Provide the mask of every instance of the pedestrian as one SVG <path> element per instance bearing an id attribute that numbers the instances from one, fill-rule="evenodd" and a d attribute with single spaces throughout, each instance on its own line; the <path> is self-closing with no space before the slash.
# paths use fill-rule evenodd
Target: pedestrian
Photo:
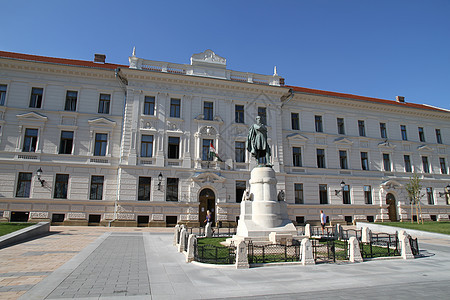
<path id="1" fill-rule="evenodd" d="M 207 210 L 206 214 L 206 218 L 204 222 L 208 224 L 209 223 L 211 223 L 211 214 L 210 210 Z"/>
<path id="2" fill-rule="evenodd" d="M 326 226 L 326 221 L 327 217 L 323 211 L 322 209 L 320 212 L 320 219 L 322 231 L 322 235 L 324 234 L 325 224 Z"/>

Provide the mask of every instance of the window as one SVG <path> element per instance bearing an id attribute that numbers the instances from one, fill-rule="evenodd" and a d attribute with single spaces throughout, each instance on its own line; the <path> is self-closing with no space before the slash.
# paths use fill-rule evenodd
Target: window
<path id="1" fill-rule="evenodd" d="M 291 113 L 291 122 L 292 130 L 298 130 L 300 129 L 299 122 L 299 113 Z"/>
<path id="2" fill-rule="evenodd" d="M 169 137 L 168 140 L 168 158 L 171 159 L 179 159 L 179 148 L 180 138 L 178 137 Z"/>
<path id="3" fill-rule="evenodd" d="M 320 168 L 325 168 L 325 150 L 323 149 L 318 149 L 316 150 L 317 156 L 317 167 Z"/>
<path id="4" fill-rule="evenodd" d="M 406 140 L 405 141 L 407 140 L 407 135 L 406 126 L 404 125 L 400 125 L 401 129 L 401 134 L 402 140 Z"/>
<path id="5" fill-rule="evenodd" d="M 422 156 L 422 161 L 423 171 L 424 173 L 428 173 L 430 172 L 428 158 L 427 156 Z"/>
<path id="6" fill-rule="evenodd" d="M 6 97 L 7 85 L 0 84 L 0 106 L 4 106 L 5 104 Z"/>
<path id="7" fill-rule="evenodd" d="M 236 193 L 236 203 L 238 203 L 242 202 L 242 198 L 246 189 L 246 181 L 236 181 L 235 185 Z"/>
<path id="8" fill-rule="evenodd" d="M 381 138 L 387 138 L 387 132 L 386 123 L 380 123 L 380 134 Z"/>
<path id="9" fill-rule="evenodd" d="M 95 137 L 94 156 L 104 156 L 106 155 L 107 143 L 108 135 L 105 133 L 96 133 Z"/>
<path id="10" fill-rule="evenodd" d="M 299 147 L 293 147 L 293 166 L 298 167 L 302 167 L 302 161 L 301 152 L 301 148 Z"/>
<path id="11" fill-rule="evenodd" d="M 63 199 L 67 199 L 68 183 L 69 179 L 69 175 L 65 174 L 56 174 L 55 181 L 54 198 Z"/>
<path id="12" fill-rule="evenodd" d="M 235 158 L 236 162 L 241 162 L 239 163 L 245 162 L 245 142 L 241 142 L 237 141 L 236 143 L 235 141 Z"/>
<path id="13" fill-rule="evenodd" d="M 78 92 L 76 91 L 68 91 L 66 92 L 65 109 L 67 111 L 76 111 L 77 102 L 77 98 Z"/>
<path id="14" fill-rule="evenodd" d="M 350 188 L 349 185 L 344 185 L 342 192 L 343 194 L 343 204 L 351 204 L 350 192 Z"/>
<path id="15" fill-rule="evenodd" d="M 244 123 L 244 105 L 235 105 L 235 123 Z"/>
<path id="16" fill-rule="evenodd" d="M 425 142 L 425 138 L 424 129 L 423 127 L 418 127 L 419 141 L 421 142 Z"/>
<path id="17" fill-rule="evenodd" d="M 167 186 L 166 201 L 178 201 L 178 185 L 179 179 L 177 178 L 167 178 Z"/>
<path id="18" fill-rule="evenodd" d="M 179 99 L 171 98 L 170 103 L 170 117 L 176 118 L 180 118 L 181 106 L 181 99 Z"/>
<path id="19" fill-rule="evenodd" d="M 61 131 L 60 144 L 59 150 L 59 154 L 72 154 L 73 142 L 74 131 Z"/>
<path id="20" fill-rule="evenodd" d="M 144 101 L 144 115 L 154 115 L 155 109 L 155 97 L 151 96 L 145 96 Z"/>
<path id="21" fill-rule="evenodd" d="M 204 119 L 207 120 L 213 120 L 213 102 L 206 102 L 205 100 L 204 105 Z"/>
<path id="22" fill-rule="evenodd" d="M 211 148 L 211 145 L 213 145 L 213 140 L 211 139 L 203 139 L 202 152 L 202 160 L 207 161 L 212 161 L 213 159 L 213 153 L 210 148 Z"/>
<path id="23" fill-rule="evenodd" d="M 261 123 L 267 125 L 267 112 L 265 107 L 258 107 L 258 116 L 262 117 L 261 118 Z"/>
<path id="24" fill-rule="evenodd" d="M 152 157 L 153 151 L 153 135 L 142 135 L 141 138 L 141 157 Z"/>
<path id="25" fill-rule="evenodd" d="M 141 201 L 148 201 L 150 200 L 151 182 L 151 177 L 139 177 L 138 194 L 138 200 Z"/>
<path id="26" fill-rule="evenodd" d="M 109 114 L 110 108 L 110 94 L 100 94 L 99 98 L 99 102 L 98 113 Z"/>
<path id="27" fill-rule="evenodd" d="M 30 198 L 31 183 L 32 173 L 26 173 L 20 172 L 18 176 L 18 180 L 16 193 L 16 197 Z"/>
<path id="28" fill-rule="evenodd" d="M 23 147 L 22 151 L 25 152 L 35 152 L 36 150 L 38 134 L 38 129 L 33 129 L 27 128 L 25 131 L 25 133 Z"/>
<path id="29" fill-rule="evenodd" d="M 364 193 L 365 204 L 372 204 L 372 195 L 371 186 L 365 186 L 363 187 Z"/>
<path id="30" fill-rule="evenodd" d="M 304 204 L 303 191 L 303 184 L 299 183 L 295 183 L 294 186 L 294 192 L 295 204 Z"/>
<path id="31" fill-rule="evenodd" d="M 383 159 L 384 171 L 391 171 L 390 155 L 386 153 L 383 153 Z"/>
<path id="32" fill-rule="evenodd" d="M 323 132 L 322 116 L 318 115 L 315 115 L 315 131 L 318 132 Z"/>
<path id="33" fill-rule="evenodd" d="M 337 124 L 338 134 L 345 134 L 345 132 L 344 119 L 342 118 L 337 118 Z"/>
<path id="34" fill-rule="evenodd" d="M 33 87 L 32 90 L 31 94 L 29 107 L 32 108 L 41 108 L 43 96 L 43 88 L 37 88 Z"/>
<path id="35" fill-rule="evenodd" d="M 436 141 L 438 144 L 442 144 L 441 132 L 440 129 L 435 129 L 436 137 Z"/>
<path id="36" fill-rule="evenodd" d="M 434 205 L 434 202 L 433 191 L 432 187 L 427 187 L 426 189 L 428 204 L 430 205 Z"/>
<path id="37" fill-rule="evenodd" d="M 361 152 L 361 164 L 362 170 L 369 170 L 369 168 L 368 153 L 366 152 Z"/>
<path id="38" fill-rule="evenodd" d="M 365 122 L 362 120 L 358 120 L 358 126 L 359 132 L 359 136 L 366 136 L 365 129 Z"/>
<path id="39" fill-rule="evenodd" d="M 91 176 L 90 198 L 90 200 L 102 200 L 104 178 L 104 177 L 105 176 Z"/>
<path id="40" fill-rule="evenodd" d="M 411 164 L 410 155 L 404 155 L 404 162 L 405 168 L 405 172 L 412 172 L 412 168 Z"/>
<path id="41" fill-rule="evenodd" d="M 447 174 L 447 169 L 446 165 L 445 158 L 441 157 L 440 159 L 439 157 L 441 172 L 441 174 Z"/>
<path id="42" fill-rule="evenodd" d="M 348 169 L 347 155 L 347 151 L 343 150 L 341 150 L 339 151 L 339 155 L 340 165 L 341 169 Z"/>
<path id="43" fill-rule="evenodd" d="M 319 184 L 319 196 L 320 204 L 328 204 L 328 200 L 327 185 L 325 184 Z"/>

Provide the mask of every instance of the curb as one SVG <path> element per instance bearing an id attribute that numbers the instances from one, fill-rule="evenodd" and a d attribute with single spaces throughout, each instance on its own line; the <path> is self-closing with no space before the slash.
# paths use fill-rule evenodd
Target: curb
<path id="1" fill-rule="evenodd" d="M 19 230 L 0 237 L 0 249 L 9 246 L 13 244 L 22 242 L 22 241 L 42 235 L 48 233 L 50 230 L 50 222 L 40 222 L 36 224 Z"/>

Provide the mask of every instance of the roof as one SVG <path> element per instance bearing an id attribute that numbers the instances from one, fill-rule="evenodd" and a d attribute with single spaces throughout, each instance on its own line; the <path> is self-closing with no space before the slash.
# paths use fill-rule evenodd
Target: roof
<path id="1" fill-rule="evenodd" d="M 28 61 L 33 61 L 57 64 L 65 65 L 114 70 L 119 67 L 128 68 L 128 65 L 124 65 L 108 63 L 97 63 L 90 61 L 79 60 L 59 58 L 25 54 L 4 51 L 0 51 L 0 58 L 7 58 Z M 355 95 L 336 92 L 326 91 L 301 87 L 284 85 L 284 87 L 289 88 L 296 92 L 308 94 L 328 96 L 346 99 L 351 99 L 399 106 L 443 112 L 450 112 L 444 109 L 422 104 L 404 102 L 400 102 Z"/>
<path id="2" fill-rule="evenodd" d="M 78 60 L 70 59 L 58 58 L 42 56 L 33 55 L 17 53 L 12 52 L 0 51 L 0 58 L 7 58 L 19 60 L 29 61 L 33 61 L 65 65 L 87 67 L 93 68 L 108 69 L 113 70 L 119 67 L 129 68 L 127 65 L 123 65 L 107 63 L 97 63 L 89 61 Z"/>
<path id="3" fill-rule="evenodd" d="M 349 94 L 336 92 L 326 91 L 295 86 L 291 86 L 285 85 L 285 87 L 291 88 L 295 92 L 303 93 L 307 94 L 320 95 L 340 98 L 349 99 L 359 100 L 378 103 L 413 108 L 430 110 L 444 112 L 449 112 L 448 110 L 427 105 L 421 104 L 412 103 L 404 102 L 399 102 L 392 100 L 388 100 L 368 97 Z"/>

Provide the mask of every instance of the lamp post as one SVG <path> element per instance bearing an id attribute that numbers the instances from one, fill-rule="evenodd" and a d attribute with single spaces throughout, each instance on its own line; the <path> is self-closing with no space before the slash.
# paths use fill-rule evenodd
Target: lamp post
<path id="1" fill-rule="evenodd" d="M 341 181 L 340 185 L 341 189 L 339 190 L 335 190 L 335 194 L 336 196 L 339 195 L 344 188 L 345 186 L 345 182 L 343 181 Z"/>
<path id="2" fill-rule="evenodd" d="M 44 179 L 41 179 L 42 172 L 43 172 L 41 168 L 39 168 L 36 172 L 37 178 L 41 184 L 42 187 L 44 187 L 45 181 Z"/>

